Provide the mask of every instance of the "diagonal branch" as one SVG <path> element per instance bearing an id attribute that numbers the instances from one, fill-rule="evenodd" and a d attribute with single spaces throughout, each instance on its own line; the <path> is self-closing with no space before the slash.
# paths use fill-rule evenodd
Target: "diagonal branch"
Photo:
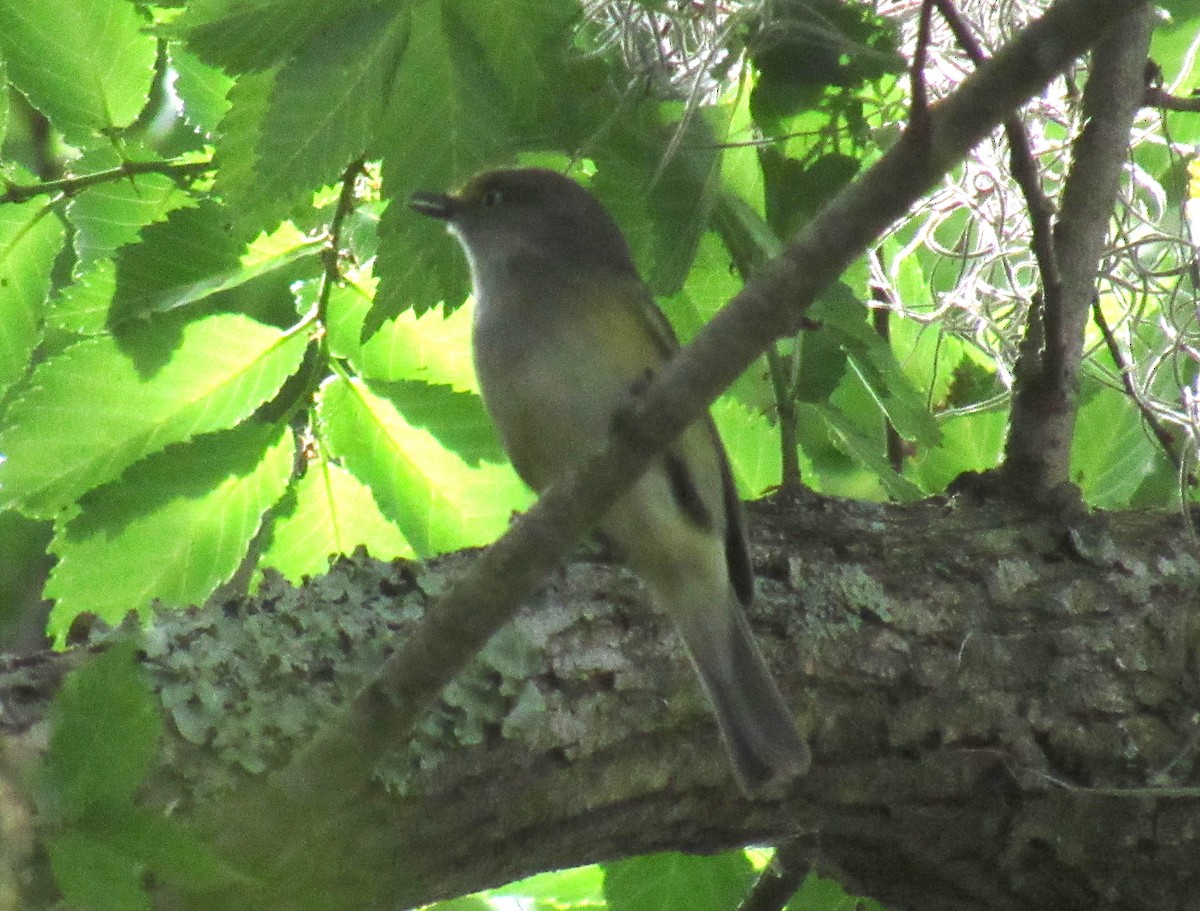
<path id="1" fill-rule="evenodd" d="M 713 321 L 626 411 L 606 449 L 552 486 L 431 610 L 422 625 L 355 700 L 342 718 L 328 726 L 276 781 L 274 794 L 243 795 L 250 809 L 230 809 L 239 822 L 252 818 L 265 825 L 271 812 L 295 818 L 298 805 L 311 813 L 332 813 L 365 787 L 375 758 L 390 745 L 400 742 L 435 697 L 619 496 L 633 484 L 654 456 L 686 427 L 776 339 L 793 332 L 814 298 L 1016 107 L 1041 88 L 1103 36 L 1116 19 L 1144 6 L 1143 0 L 1061 0 L 943 101 L 930 108 L 926 136 L 903 138 L 855 183 L 833 199 Z M 281 863 L 303 863 L 293 845 L 280 845 L 278 832 L 268 844 L 235 838 L 238 849 L 278 852 Z"/>

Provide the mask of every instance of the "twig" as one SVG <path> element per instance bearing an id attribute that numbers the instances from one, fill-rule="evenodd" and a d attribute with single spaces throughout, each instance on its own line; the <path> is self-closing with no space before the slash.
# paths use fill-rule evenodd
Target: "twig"
<path id="1" fill-rule="evenodd" d="M 1174 95 L 1168 92 L 1160 86 L 1148 86 L 1143 101 L 1144 106 L 1179 112 L 1200 112 L 1200 95 L 1196 96 L 1183 97 Z"/>
<path id="2" fill-rule="evenodd" d="M 1032 248 L 1041 273 L 1043 318 L 1046 361 L 1043 365 L 1044 375 L 1057 376 L 1055 366 L 1060 360 L 1057 347 L 1052 340 L 1056 338 L 1055 329 L 1062 306 L 1062 279 L 1057 259 L 1053 235 L 1054 206 L 1042 189 L 1028 134 L 1019 116 L 1014 113 L 1003 121 L 1010 152 L 1010 170 L 1024 197 L 1031 218 Z M 981 46 L 950 0 L 933 0 L 966 55 L 977 67 L 987 58 Z"/>
<path id="3" fill-rule="evenodd" d="M 116 168 L 29 185 L 9 183 L 0 195 L 0 203 L 20 203 L 44 195 L 71 197 L 93 186 L 122 180 L 144 174 L 164 174 L 180 181 L 197 177 L 213 168 L 211 161 L 136 161 L 126 162 Z"/>
<path id="4" fill-rule="evenodd" d="M 920 14 L 916 44 L 911 72 L 912 92 L 912 101 L 910 111 L 910 128 L 918 135 L 928 136 L 929 128 L 929 109 L 928 88 L 925 78 L 925 70 L 930 34 L 933 0 L 923 0 Z"/>
<path id="5" fill-rule="evenodd" d="M 333 288 L 341 278 L 340 269 L 341 238 L 343 223 L 354 207 L 356 182 L 364 167 L 365 159 L 360 157 L 348 165 L 341 178 L 341 187 L 335 212 L 330 224 L 327 241 L 321 255 L 324 271 L 317 306 L 318 319 L 324 325 L 329 298 Z"/>
<path id="6" fill-rule="evenodd" d="M 738 911 L 781 911 L 800 887 L 811 868 L 809 857 L 811 850 L 809 839 L 793 838 L 779 846 L 772 861 L 763 871 L 747 896 L 740 905 Z"/>
<path id="7" fill-rule="evenodd" d="M 1103 313 L 1098 297 L 1093 299 L 1092 306 L 1093 319 L 1100 330 L 1106 346 L 1118 369 L 1123 387 L 1131 400 L 1135 403 L 1159 444 L 1176 469 L 1182 466 L 1175 440 L 1172 435 L 1161 423 L 1134 387 L 1132 376 L 1132 367 L 1126 359 Z"/>

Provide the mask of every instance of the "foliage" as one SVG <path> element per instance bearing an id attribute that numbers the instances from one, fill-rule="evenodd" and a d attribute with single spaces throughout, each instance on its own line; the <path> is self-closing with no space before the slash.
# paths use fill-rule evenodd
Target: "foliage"
<path id="1" fill-rule="evenodd" d="M 530 500 L 495 442 L 470 369 L 468 275 L 458 250 L 437 225 L 407 211 L 411 191 L 452 187 L 478 169 L 515 162 L 564 168 L 599 194 L 627 232 L 638 264 L 684 341 L 813 213 L 893 141 L 907 112 L 901 47 L 911 46 L 911 24 L 877 15 L 884 4 L 789 0 L 760 4 L 588 3 L 565 0 L 413 0 L 405 3 L 305 0 L 0 0 L 0 73 L 11 88 L 0 100 L 0 557 L 11 573 L 34 576 L 42 540 L 53 562 L 43 593 L 54 602 L 49 633 L 60 646 L 81 614 L 110 622 L 203 601 L 224 583 L 255 586 L 271 568 L 293 579 L 322 572 L 330 555 L 364 547 L 377 557 L 423 556 L 492 541 Z M 782 341 L 713 408 L 744 496 L 793 480 L 794 462 L 815 490 L 906 501 L 940 491 L 961 472 L 998 462 L 1013 358 L 1036 278 L 1028 269 L 1028 233 L 994 152 L 972 163 L 818 303 L 814 328 Z M 1124 244 L 1098 302 L 1112 332 L 1094 327 L 1073 469 L 1091 503 L 1109 508 L 1172 502 L 1187 467 L 1182 443 L 1169 458 L 1144 428 L 1159 419 L 1186 441 L 1200 439 L 1194 315 L 1186 156 L 1194 152 L 1200 117 L 1175 112 L 1143 124 L 1118 232 Z M 161 868 L 156 844 L 197 845 L 134 799 L 159 735 L 127 651 L 116 650 L 71 681 L 60 700 L 43 798 L 58 828 L 50 853 L 64 895 L 84 908 L 144 908 L 141 874 Z M 558 907 L 593 903 L 635 907 L 671 877 L 713 877 L 705 896 L 735 900 L 750 880 L 739 854 L 683 876 L 684 859 L 651 858 L 498 893 Z M 1155 57 L 1173 91 L 1186 95 L 1200 76 L 1191 65 L 1200 15 L 1187 3 L 1170 3 L 1155 40 Z M 1053 190 L 1078 113 L 1065 86 L 1053 117 L 1035 110 L 1041 157 Z M 83 718 L 104 719 L 113 739 L 88 742 Z M 23 596 L 6 577 L 0 619 Z M 113 750 L 110 761 L 85 768 L 80 756 Z M 874 314 L 890 305 L 886 338 Z"/>
<path id="2" fill-rule="evenodd" d="M 145 886 L 148 873 L 184 891 L 202 891 L 226 884 L 239 875 L 179 821 L 138 803 L 136 791 L 155 763 L 162 729 L 157 700 L 135 659 L 133 642 L 117 643 L 71 675 L 61 688 L 52 707 L 50 740 L 38 790 L 39 809 L 48 830 L 46 845 L 53 875 L 65 898 L 84 911 L 135 911 L 152 907 Z"/>

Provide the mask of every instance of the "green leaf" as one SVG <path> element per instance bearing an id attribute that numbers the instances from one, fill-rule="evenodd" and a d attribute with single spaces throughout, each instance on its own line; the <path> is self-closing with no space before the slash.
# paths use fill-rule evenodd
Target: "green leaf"
<path id="1" fill-rule="evenodd" d="M 868 438 L 848 420 L 845 414 L 830 403 L 816 406 L 826 421 L 831 434 L 838 446 L 860 464 L 875 474 L 893 500 L 903 503 L 916 501 L 925 497 L 925 492 L 893 469 L 884 456 L 881 445 L 876 441 Z"/>
<path id="2" fill-rule="evenodd" d="M 356 286 L 344 286 L 331 293 L 328 311 L 329 346 L 333 355 L 347 358 L 365 378 L 384 381 L 417 380 L 427 383 L 446 385 L 459 392 L 477 392 L 477 385 L 471 361 L 470 340 L 473 306 L 469 303 L 451 311 L 448 307 L 432 308 L 421 315 L 408 311 L 387 322 L 365 343 L 360 340 L 363 321 L 371 305 L 370 299 Z"/>
<path id="3" fill-rule="evenodd" d="M 858 172 L 860 165 L 859 158 L 836 153 L 823 154 L 814 161 L 801 161 L 784 156 L 770 146 L 760 152 L 765 184 L 767 219 L 777 237 L 789 237 L 812 218 L 825 202 L 842 190 Z"/>
<path id="4" fill-rule="evenodd" d="M 150 898 L 143 885 L 143 869 L 141 864 L 94 837 L 91 833 L 69 830 L 47 837 L 46 846 L 54 879 L 65 899 L 84 911 L 151 911 Z"/>
<path id="5" fill-rule="evenodd" d="M 228 93 L 229 109 L 219 125 L 219 137 L 214 157 L 216 168 L 213 189 L 215 195 L 223 199 L 237 198 L 239 194 L 245 195 L 254 182 L 257 164 L 257 150 L 278 71 L 273 69 L 241 75 Z M 242 210 L 230 209 L 238 237 L 249 240 L 259 232 L 273 227 L 270 212 L 256 212 L 257 218 L 250 218 Z"/>
<path id="6" fill-rule="evenodd" d="M 278 72 L 255 150 L 255 166 L 246 183 L 224 184 L 227 200 L 233 209 L 251 211 L 263 225 L 279 219 L 314 189 L 336 180 L 351 162 L 361 157 L 372 143 L 383 112 L 401 48 L 407 10 L 398 13 L 391 5 L 381 4 L 344 14 Z"/>
<path id="7" fill-rule="evenodd" d="M 816 105 L 826 86 L 857 87 L 864 82 L 903 69 L 905 61 L 895 50 L 896 38 L 893 26 L 873 12 L 869 4 L 847 3 L 842 0 L 787 0 L 764 7 L 763 19 L 753 29 L 749 43 L 751 58 L 760 73 L 750 100 L 755 119 L 766 128 L 776 119 Z"/>
<path id="8" fill-rule="evenodd" d="M 692 265 L 714 201 L 718 136 L 702 113 L 682 125 L 676 117 L 681 113 L 679 106 L 646 101 L 621 115 L 591 152 L 598 169 L 592 185 L 625 233 L 642 275 L 656 295 L 666 296 L 678 293 Z M 682 129 L 683 135 L 673 156 L 664 162 L 664 154 L 675 132 Z"/>
<path id="9" fill-rule="evenodd" d="M 377 559 L 412 558 L 415 554 L 397 527 L 383 516 L 369 489 L 346 469 L 318 457 L 295 486 L 294 492 L 285 502 L 287 508 L 274 518 L 270 545 L 260 561 L 260 567 L 272 567 L 296 584 L 306 576 L 314 576 L 327 571 L 332 554 L 350 554 L 361 545 Z"/>
<path id="10" fill-rule="evenodd" d="M 161 812 L 131 805 L 99 807 L 75 822 L 70 828 L 47 839 L 52 871 L 62 893 L 78 907 L 100 911 L 150 908 L 149 898 L 144 888 L 148 872 L 164 883 L 189 892 L 200 892 L 242 881 L 245 877 L 217 855 L 212 846 L 195 835 L 177 819 L 164 816 Z"/>
<path id="11" fill-rule="evenodd" d="M 27 627 L 31 608 L 37 597 L 35 580 L 44 577 L 48 562 L 45 552 L 49 542 L 50 524 L 31 520 L 13 511 L 0 512 L 0 642 L 19 643 L 21 631 Z"/>
<path id="12" fill-rule="evenodd" d="M 251 423 L 233 430 L 206 435 L 156 454 L 130 468 L 120 480 L 92 492 L 81 501 L 79 513 L 58 530 L 50 548 L 58 560 L 45 587 L 45 596 L 55 601 L 48 630 L 62 643 L 75 617 L 86 610 L 115 625 L 131 612 L 145 612 L 155 599 L 169 606 L 200 605 L 219 584 L 229 579 L 241 563 L 265 513 L 284 493 L 293 468 L 294 446 L 290 432 Z"/>
<path id="13" fill-rule="evenodd" d="M 67 218 L 75 230 L 73 241 L 77 258 L 72 269 L 72 283 L 66 286 L 52 304 L 49 319 L 53 325 L 76 333 L 93 334 L 102 331 L 107 321 L 116 283 L 116 268 L 112 255 L 118 248 L 137 239 L 140 227 L 164 218 L 172 210 L 191 203 L 192 198 L 166 175 L 146 174 L 89 188 L 74 198 L 67 206 Z M 121 162 L 112 155 L 92 155 L 90 167 L 114 167 Z"/>
<path id="14" fill-rule="evenodd" d="M 407 198 L 417 189 L 443 190 L 452 188 L 489 161 L 497 161 L 510 146 L 509 120 L 502 83 L 479 56 L 452 53 L 451 42 L 461 47 L 464 38 L 454 36 L 442 11 L 453 8 L 453 0 L 430 0 L 412 7 L 411 28 L 385 119 L 390 128 L 380 138 L 383 155 L 383 193 L 389 204 L 381 219 L 379 252 L 376 271 L 381 283 L 363 331 L 367 336 L 415 303 L 421 310 L 441 300 L 455 305 L 467 295 L 467 271 L 456 244 L 445 236 L 444 226 L 407 209 Z"/>
<path id="15" fill-rule="evenodd" d="M 761 415 L 755 415 L 739 402 L 725 395 L 712 408 L 713 417 L 726 448 L 739 492 L 743 499 L 756 499 L 781 483 L 781 458 L 779 432 Z"/>
<path id="16" fill-rule="evenodd" d="M 123 0 L 0 0 L 0 54 L 7 59 L 10 80 L 71 142 L 86 143 L 96 132 L 129 126 L 147 103 L 157 51 L 155 38 L 144 30 L 148 23 L 138 6 Z"/>
<path id="17" fill-rule="evenodd" d="M 506 529 L 511 512 L 528 504 L 532 498 L 509 466 L 484 465 L 473 469 L 439 443 L 432 434 L 407 422 L 391 402 L 375 394 L 361 380 L 333 379 L 323 387 L 318 404 L 321 434 L 332 453 L 341 458 L 350 470 L 370 487 L 384 515 L 395 522 L 420 556 L 488 543 Z"/>
<path id="18" fill-rule="evenodd" d="M 989 411 L 955 416 L 941 422 L 942 442 L 940 446 L 919 452 L 908 472 L 920 487 L 932 493 L 944 491 L 949 483 L 962 473 L 968 471 L 981 472 L 995 467 L 1001 462 L 1008 419 L 1007 411 L 996 409 Z"/>
<path id="19" fill-rule="evenodd" d="M 858 301 L 848 287 L 838 284 L 822 297 L 810 311 L 811 317 L 821 323 L 820 331 L 832 334 L 845 353 L 850 367 L 856 373 L 897 432 L 906 439 L 916 441 L 924 446 L 936 446 L 941 438 L 936 421 L 926 406 L 924 396 L 903 373 L 890 347 L 866 321 L 867 308 Z"/>
<path id="20" fill-rule="evenodd" d="M 183 15 L 162 33 L 175 37 L 183 37 L 190 50 L 205 62 L 235 74 L 265 69 L 287 60 L 309 41 L 320 43 L 326 29 L 335 27 L 349 13 L 373 0 L 347 0 L 334 4 L 321 0 L 190 0 Z"/>
<path id="21" fill-rule="evenodd" d="M 821 877 L 811 873 L 805 879 L 786 907 L 788 911 L 887 911 L 882 905 L 870 898 L 856 897 L 846 892 L 842 885 L 834 880 Z"/>
<path id="22" fill-rule="evenodd" d="M 373 381 L 368 384 L 372 392 L 390 401 L 409 424 L 428 430 L 441 445 L 472 466 L 477 466 L 482 460 L 501 464 L 507 458 L 479 395 L 474 393 L 458 392 L 447 386 L 409 380 L 388 382 Z"/>
<path id="23" fill-rule="evenodd" d="M 39 340 L 53 264 L 62 247 L 65 233 L 59 217 L 39 199 L 25 203 L 0 206 L 0 394 L 25 373 L 30 364 L 30 357 Z"/>
<path id="24" fill-rule="evenodd" d="M 488 897 L 506 897 L 537 902 L 560 908 L 585 905 L 598 905 L 602 903 L 605 877 L 603 868 L 598 865 L 588 865 L 583 867 L 538 874 L 488 892 Z"/>
<path id="25" fill-rule="evenodd" d="M 122 249 L 117 259 L 117 293 L 109 319 L 110 325 L 191 305 L 224 291 L 239 287 L 257 278 L 283 269 L 303 259 L 319 257 L 323 241 L 298 237 L 293 242 L 281 245 L 270 255 L 248 263 L 242 255 L 244 245 L 229 232 L 229 215 L 224 207 L 205 201 L 195 208 L 177 209 L 163 222 L 151 225 L 142 230 L 142 242 Z"/>
<path id="26" fill-rule="evenodd" d="M 1120 392 L 1102 387 L 1080 408 L 1071 453 L 1071 477 L 1082 489 L 1087 503 L 1107 510 L 1128 508 L 1131 498 L 1164 457 L 1145 428 L 1141 414 L 1136 405 Z"/>
<path id="27" fill-rule="evenodd" d="M 196 127 L 205 135 L 210 137 L 215 135 L 230 107 L 228 96 L 235 81 L 218 68 L 205 63 L 178 42 L 168 44 L 168 53 L 171 67 L 176 75 L 174 89 L 182 104 L 182 112 L 185 119 Z"/>
<path id="28" fill-rule="evenodd" d="M 742 850 L 714 856 L 700 856 L 677 853 L 666 853 L 637 857 L 604 866 L 605 874 L 604 891 L 610 911 L 733 911 L 741 903 L 755 878 L 753 867 Z"/>
<path id="29" fill-rule="evenodd" d="M 92 838 L 128 858 L 139 867 L 152 873 L 163 882 L 189 892 L 201 892 L 243 880 L 244 876 L 216 853 L 214 847 L 190 829 L 177 817 L 163 816 L 163 811 L 135 806 L 129 806 L 107 811 L 95 812 L 81 820 L 80 828 Z"/>
<path id="30" fill-rule="evenodd" d="M 131 641 L 113 645 L 69 675 L 55 697 L 50 714 L 51 731 L 43 772 L 46 805 L 42 808 L 58 820 L 76 819 L 95 805 L 128 803 L 156 760 L 163 724 L 156 700 L 135 657 L 136 647 Z"/>
<path id="31" fill-rule="evenodd" d="M 8 121 L 9 117 L 9 92 L 0 92 L 0 147 L 2 147 L 7 134 Z M 0 56 L 0 85 L 8 86 L 8 77 L 7 66 L 2 56 Z"/>
<path id="32" fill-rule="evenodd" d="M 140 242 L 121 251 L 117 258 L 116 295 L 108 321 L 111 325 L 188 303 L 206 295 L 213 284 L 238 269 L 242 245 L 228 230 L 229 217 L 221 206 L 211 201 L 203 201 L 196 208 L 175 209 L 165 221 L 149 225 L 142 230 Z"/>
<path id="33" fill-rule="evenodd" d="M 117 477 L 129 464 L 174 442 L 237 424 L 278 391 L 284 382 L 299 366 L 309 341 L 305 330 L 281 331 L 237 314 L 219 314 L 185 325 L 175 350 L 165 350 L 153 329 L 124 343 L 129 353 L 110 336 L 85 339 L 42 363 L 8 409 L 0 436 L 0 452 L 7 457 L 0 465 L 0 509 L 18 506 L 30 516 L 50 517 L 86 492 Z M 162 359 L 160 368 L 142 373 L 138 357 Z"/>

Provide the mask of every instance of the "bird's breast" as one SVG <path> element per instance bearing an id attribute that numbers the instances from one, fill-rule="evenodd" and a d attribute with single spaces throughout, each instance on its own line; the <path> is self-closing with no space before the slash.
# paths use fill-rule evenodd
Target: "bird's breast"
<path id="1" fill-rule="evenodd" d="M 513 464 L 526 482 L 539 491 L 566 468 L 598 449 L 608 434 L 615 409 L 652 366 L 639 343 L 631 349 L 624 321 L 607 315 L 604 303 L 594 307 L 580 306 L 578 301 L 528 298 L 504 299 L 502 307 L 485 296 L 477 300 L 473 342 L 475 368 L 484 402 Z"/>

